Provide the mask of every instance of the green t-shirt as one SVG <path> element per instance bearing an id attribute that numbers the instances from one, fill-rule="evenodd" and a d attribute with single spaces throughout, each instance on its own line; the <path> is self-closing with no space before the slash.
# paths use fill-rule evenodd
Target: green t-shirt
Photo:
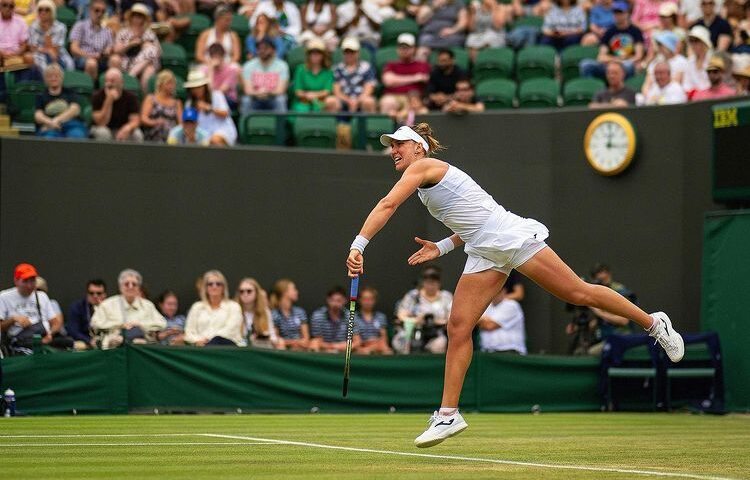
<path id="1" fill-rule="evenodd" d="M 304 64 L 297 66 L 294 77 L 294 91 L 324 91 L 332 92 L 334 77 L 332 70 L 328 69 L 322 69 L 316 74 L 314 74 L 308 70 Z"/>

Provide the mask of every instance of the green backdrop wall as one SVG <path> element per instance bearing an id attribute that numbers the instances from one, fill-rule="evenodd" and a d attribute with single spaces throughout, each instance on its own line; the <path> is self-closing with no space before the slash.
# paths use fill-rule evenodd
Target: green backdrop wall
<path id="1" fill-rule="evenodd" d="M 748 284 L 750 277 L 750 210 L 731 212 L 716 212 L 706 216 L 704 230 L 702 328 L 718 332 L 720 337 L 725 371 L 726 402 L 730 410 L 750 411 L 750 351 L 747 347 L 750 343 L 750 289 Z"/>
<path id="2" fill-rule="evenodd" d="M 347 282 L 343 259 L 367 212 L 397 179 L 391 160 L 378 154 L 265 148 L 210 149 L 25 139 L 0 139 L 0 285 L 10 285 L 13 265 L 23 260 L 37 264 L 63 308 L 83 294 L 85 280 L 101 275 L 114 287 L 117 273 L 126 266 L 140 269 L 153 296 L 166 287 L 179 291 L 185 311 L 195 298 L 194 279 L 207 269 L 218 268 L 227 275 L 233 288 L 239 278 L 252 274 L 268 287 L 279 277 L 290 276 L 299 284 L 302 306 L 309 310 L 321 305 L 327 288 Z M 550 228 L 549 244 L 582 275 L 597 261 L 611 264 L 616 278 L 636 292 L 644 309 L 668 311 L 681 330 L 699 330 L 702 225 L 704 212 L 716 209 L 710 198 L 711 104 L 699 104 L 621 110 L 638 129 L 641 149 L 635 162 L 623 175 L 609 179 L 596 174 L 584 159 L 582 141 L 587 124 L 600 112 L 573 110 L 497 112 L 465 117 L 428 116 L 439 137 L 450 147 L 441 157 L 468 171 L 505 207 L 524 216 L 535 217 Z M 388 311 L 413 284 L 419 272 L 405 263 L 415 247 L 413 236 L 441 239 L 448 232 L 431 217 L 416 198 L 410 198 L 368 248 L 365 281 L 381 289 L 381 308 Z M 565 323 L 570 319 L 560 302 L 527 282 L 528 297 L 524 302 L 530 352 L 563 353 L 566 348 Z M 445 270 L 445 286 L 452 290 L 466 260 L 459 250 L 438 260 Z"/>

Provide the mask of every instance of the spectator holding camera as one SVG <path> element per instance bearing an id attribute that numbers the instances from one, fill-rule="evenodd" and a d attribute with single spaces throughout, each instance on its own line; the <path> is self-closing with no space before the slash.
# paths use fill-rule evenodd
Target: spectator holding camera
<path id="1" fill-rule="evenodd" d="M 422 343 L 422 348 L 432 353 L 445 353 L 447 346 L 447 340 L 446 327 L 452 303 L 453 297 L 451 293 L 441 289 L 441 270 L 435 266 L 428 266 L 422 271 L 420 284 L 417 288 L 409 291 L 401 300 L 397 311 L 397 319 L 403 324 L 405 332 L 416 329 L 414 339 Z M 407 333 L 407 340 L 411 341 L 411 336 Z"/>
<path id="2" fill-rule="evenodd" d="M 574 342 L 571 346 L 571 353 L 597 355 L 601 354 L 605 339 L 609 336 L 615 334 L 632 334 L 634 330 L 632 322 L 628 319 L 594 307 L 574 307 L 575 317 L 573 321 L 567 325 L 566 330 L 567 335 L 575 335 Z M 621 283 L 614 281 L 609 266 L 598 262 L 591 270 L 591 282 L 597 284 L 608 287 L 625 297 L 633 303 L 637 303 L 637 297 L 631 290 Z"/>
<path id="3" fill-rule="evenodd" d="M 160 294 L 157 300 L 157 306 L 166 321 L 166 328 L 158 333 L 157 337 L 161 344 L 166 345 L 184 345 L 184 329 L 186 320 L 185 316 L 178 313 L 179 303 L 177 295 L 172 290 L 166 290 Z"/>

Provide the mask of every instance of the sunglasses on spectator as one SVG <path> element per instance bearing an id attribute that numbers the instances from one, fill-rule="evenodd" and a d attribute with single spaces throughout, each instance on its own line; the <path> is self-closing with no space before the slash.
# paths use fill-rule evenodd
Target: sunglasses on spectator
<path id="1" fill-rule="evenodd" d="M 13 3 L 0 3 L 0 7 L 13 8 L 15 7 L 15 4 Z"/>
<path id="2" fill-rule="evenodd" d="M 106 293 L 103 291 L 89 291 L 87 292 L 89 295 L 96 296 L 102 296 Z"/>
<path id="3" fill-rule="evenodd" d="M 255 290 L 253 289 L 241 289 L 238 291 L 242 294 L 249 294 L 254 293 Z"/>
<path id="4" fill-rule="evenodd" d="M 92 8 L 91 11 L 95 13 L 103 13 L 105 10 L 102 8 Z"/>
<path id="5" fill-rule="evenodd" d="M 51 9 L 47 7 L 42 7 L 37 9 L 39 10 L 37 11 L 42 12 L 51 12 Z"/>
<path id="6" fill-rule="evenodd" d="M 139 283 L 131 281 L 129 282 L 123 282 L 123 284 L 122 285 L 126 287 L 135 287 L 139 286 Z"/>
<path id="7" fill-rule="evenodd" d="M 225 285 L 221 282 L 208 282 L 205 284 L 209 287 L 216 286 L 221 286 Z"/>
<path id="8" fill-rule="evenodd" d="M 342 52 L 347 53 L 356 53 L 356 50 L 348 49 L 346 49 Z"/>
<path id="9" fill-rule="evenodd" d="M 712 1 L 708 2 L 701 2 L 701 5 L 704 6 L 712 6 L 716 4 Z"/>

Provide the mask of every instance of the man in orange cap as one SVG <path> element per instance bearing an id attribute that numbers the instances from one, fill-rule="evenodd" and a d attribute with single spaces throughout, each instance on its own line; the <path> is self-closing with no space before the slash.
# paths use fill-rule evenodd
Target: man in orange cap
<path id="1" fill-rule="evenodd" d="M 59 321 L 49 322 L 57 316 L 46 293 L 42 291 L 37 291 L 36 282 L 38 274 L 36 269 L 32 264 L 22 263 L 16 266 L 14 273 L 14 287 L 4 290 L 0 294 L 0 331 L 7 334 L 11 352 L 15 354 L 27 355 L 33 353 L 33 341 L 34 335 L 41 335 L 42 343 L 63 348 L 67 346 L 56 341 L 63 324 Z"/>

